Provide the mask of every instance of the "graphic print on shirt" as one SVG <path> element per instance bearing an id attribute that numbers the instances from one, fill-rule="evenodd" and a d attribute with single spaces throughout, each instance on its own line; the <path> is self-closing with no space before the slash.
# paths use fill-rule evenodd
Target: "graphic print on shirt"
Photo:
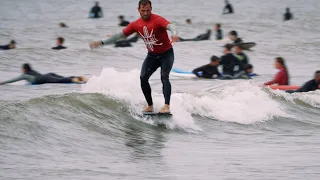
<path id="1" fill-rule="evenodd" d="M 159 40 L 156 39 L 154 33 L 153 35 L 153 30 L 152 28 L 150 35 L 146 26 L 144 26 L 143 29 L 144 35 L 139 32 L 140 36 L 142 37 L 145 44 L 150 51 L 153 51 L 154 49 L 154 47 L 152 46 L 157 45 L 161 45 L 164 43 L 157 44 L 157 41 Z"/>

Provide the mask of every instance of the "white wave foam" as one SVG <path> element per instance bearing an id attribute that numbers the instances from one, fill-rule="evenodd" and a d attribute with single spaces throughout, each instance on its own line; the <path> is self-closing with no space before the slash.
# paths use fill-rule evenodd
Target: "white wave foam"
<path id="1" fill-rule="evenodd" d="M 142 109 L 146 104 L 145 99 L 140 88 L 139 70 L 134 70 L 127 72 L 119 72 L 112 68 L 104 68 L 100 76 L 94 76 L 81 88 L 85 92 L 97 92 L 102 93 L 112 98 L 123 100 L 129 104 L 134 112 L 134 117 L 138 118 L 136 115 L 142 115 Z M 194 121 L 191 116 L 191 114 L 182 109 L 180 104 L 183 102 L 179 101 L 172 97 L 171 105 L 171 109 L 173 114 L 174 114 L 172 122 L 166 122 L 165 124 L 170 128 L 180 128 L 201 131 L 199 127 L 195 125 Z M 153 96 L 154 106 L 155 109 L 160 109 L 164 102 L 162 92 L 161 94 L 153 92 Z M 152 121 L 148 120 L 148 118 L 140 118 L 140 119 L 145 121 L 149 123 L 155 123 Z"/>
<path id="2" fill-rule="evenodd" d="M 247 81 L 236 81 L 237 83 L 233 82 L 231 86 L 227 85 L 220 87 L 217 89 L 199 93 L 199 95 L 184 93 L 173 93 L 171 99 L 171 108 L 173 115 L 174 113 L 172 124 L 168 125 L 173 128 L 177 126 L 180 128 L 190 128 L 194 130 L 201 130 L 195 124 L 191 115 L 194 114 L 223 121 L 235 122 L 243 124 L 247 124 L 269 120 L 275 116 L 283 116 L 288 117 L 285 111 L 278 102 L 274 100 L 265 92 L 258 87 L 251 84 Z M 144 105 L 146 105 L 145 100 L 140 88 L 139 71 L 135 70 L 127 72 L 119 72 L 111 68 L 104 68 L 100 76 L 93 76 L 86 85 L 83 86 L 83 92 L 96 92 L 103 93 L 110 97 L 123 100 L 130 104 L 133 109 L 137 114 L 141 114 L 141 111 Z M 163 97 L 162 93 L 153 93 L 153 96 L 155 109 L 159 109 L 163 104 Z"/>
<path id="3" fill-rule="evenodd" d="M 300 93 L 296 93 L 290 94 L 286 93 L 283 91 L 274 91 L 275 94 L 283 96 L 286 100 L 290 102 L 295 104 L 295 100 L 299 100 L 314 107 L 319 108 L 320 108 L 320 90 L 315 91 Z"/>

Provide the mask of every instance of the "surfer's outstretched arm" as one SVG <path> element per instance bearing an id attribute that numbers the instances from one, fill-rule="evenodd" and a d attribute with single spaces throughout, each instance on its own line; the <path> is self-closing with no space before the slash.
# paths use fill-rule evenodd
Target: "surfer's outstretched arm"
<path id="1" fill-rule="evenodd" d="M 104 40 L 94 42 L 90 43 L 90 48 L 94 48 L 105 45 L 113 44 L 117 42 L 119 40 L 125 37 L 124 33 L 122 32 L 118 32 L 120 33 L 115 34 L 108 38 Z"/>

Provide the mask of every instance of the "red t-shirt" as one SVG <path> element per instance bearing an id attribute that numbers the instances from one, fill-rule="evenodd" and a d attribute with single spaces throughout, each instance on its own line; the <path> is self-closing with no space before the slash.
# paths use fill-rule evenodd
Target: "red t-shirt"
<path id="1" fill-rule="evenodd" d="M 288 85 L 288 74 L 286 72 L 285 68 L 284 68 L 280 69 L 280 70 L 272 81 L 267 82 L 263 85 L 270 85 L 274 84 L 283 85 Z"/>
<path id="2" fill-rule="evenodd" d="M 123 31 L 124 35 L 128 36 L 135 32 L 138 32 L 140 36 L 144 41 L 145 44 L 147 48 L 149 53 L 159 54 L 163 53 L 169 49 L 172 48 L 166 29 L 167 25 L 171 23 L 164 18 L 160 16 L 155 14 L 151 14 L 150 18 L 148 20 L 144 20 L 141 18 L 135 21 L 130 23 Z"/>

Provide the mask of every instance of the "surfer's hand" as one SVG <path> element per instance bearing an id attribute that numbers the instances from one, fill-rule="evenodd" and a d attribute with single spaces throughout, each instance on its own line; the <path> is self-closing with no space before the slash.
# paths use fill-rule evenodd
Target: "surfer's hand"
<path id="1" fill-rule="evenodd" d="M 100 46 L 101 44 L 101 42 L 99 41 L 95 42 L 91 42 L 90 45 L 91 50 L 92 48 L 96 48 Z"/>
<path id="2" fill-rule="evenodd" d="M 169 43 L 174 43 L 179 41 L 181 39 L 176 35 L 171 37 L 171 42 Z"/>

